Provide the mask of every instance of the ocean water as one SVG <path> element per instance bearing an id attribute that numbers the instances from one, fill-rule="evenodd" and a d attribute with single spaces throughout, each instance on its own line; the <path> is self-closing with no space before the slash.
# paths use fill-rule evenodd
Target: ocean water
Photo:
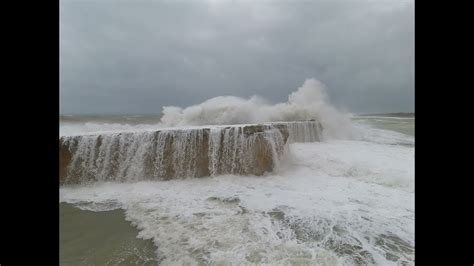
<path id="1" fill-rule="evenodd" d="M 61 117 L 61 136 L 102 132 L 140 131 L 171 127 L 186 128 L 212 124 L 216 125 L 316 119 L 322 123 L 324 136 L 320 142 L 290 143 L 277 169 L 262 176 L 221 175 L 198 178 L 181 178 L 164 181 L 157 180 L 114 182 L 100 182 L 60 186 L 60 265 L 414 265 L 414 115 L 353 115 L 340 112 L 324 101 L 324 89 L 316 82 L 307 82 L 289 97 L 288 102 L 272 105 L 254 97 L 249 99 L 216 97 L 201 104 L 185 108 L 167 107 L 162 117 Z M 250 108 L 259 116 L 251 116 L 246 113 Z"/>
<path id="2" fill-rule="evenodd" d="M 152 241 L 145 241 L 137 238 L 138 230 L 131 226 L 129 222 L 125 220 L 125 215 L 122 209 L 117 209 L 97 212 L 79 208 L 77 204 L 60 203 L 60 265 L 156 265 L 155 248 Z"/>
<path id="3" fill-rule="evenodd" d="M 288 158 L 280 171 L 261 177 L 251 176 L 219 176 L 206 178 L 128 183 L 100 183 L 60 187 L 60 265 L 254 265 L 346 265 L 363 264 L 386 265 L 414 264 L 414 118 L 353 116 L 352 123 L 359 133 L 352 139 L 335 139 L 312 143 L 290 143 Z"/>

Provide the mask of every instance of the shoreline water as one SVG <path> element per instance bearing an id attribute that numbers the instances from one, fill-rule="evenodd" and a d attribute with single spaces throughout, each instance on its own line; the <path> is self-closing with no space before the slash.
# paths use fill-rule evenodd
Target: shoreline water
<path id="1" fill-rule="evenodd" d="M 62 188 L 60 210 L 61 234 L 71 239 L 61 239 L 61 265 L 68 265 L 67 260 L 109 262 L 114 264 L 123 259 L 124 263 L 136 260 L 154 265 L 164 260 L 163 264 L 190 261 L 222 263 L 233 261 L 261 263 L 317 263 L 325 265 L 335 265 L 374 262 L 387 265 L 401 263 L 412 264 L 414 250 L 413 227 L 413 156 L 414 147 L 381 142 L 351 141 L 347 140 L 310 144 L 295 144 L 290 147 L 295 156 L 284 171 L 260 178 L 231 176 L 130 184 L 99 184 L 88 187 Z M 366 138 L 370 140 L 373 134 L 398 133 L 413 137 L 414 119 L 402 120 L 368 118 L 360 122 L 374 128 Z M 84 228 L 78 227 L 81 220 L 85 217 Z M 240 245 L 248 242 L 251 246 L 247 249 Z M 150 239 L 162 244 L 156 247 Z M 282 238 L 267 238 L 273 234 Z M 328 241 L 320 240 L 319 235 L 324 236 Z M 389 131 L 378 132 L 376 128 Z M 277 254 L 288 254 L 284 258 Z M 235 247 L 233 252 L 226 248 Z"/>
<path id="2" fill-rule="evenodd" d="M 60 265 L 75 265 L 79 264 L 86 265 L 115 265 L 120 263 L 128 265 L 133 264 L 135 265 L 156 262 L 155 248 L 151 240 L 144 240 L 137 237 L 139 231 L 129 222 L 125 220 L 124 209 L 117 209 L 101 212 L 82 210 L 73 204 L 65 203 L 60 203 Z"/>

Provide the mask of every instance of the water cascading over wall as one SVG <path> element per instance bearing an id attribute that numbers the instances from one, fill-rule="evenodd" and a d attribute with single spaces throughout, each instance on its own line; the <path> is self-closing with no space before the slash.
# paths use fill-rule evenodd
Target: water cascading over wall
<path id="1" fill-rule="evenodd" d="M 271 172 L 278 164 L 280 158 L 284 153 L 289 142 L 319 141 L 321 128 L 319 122 L 287 122 L 256 125 L 187 129 L 178 129 L 74 136 L 64 136 L 59 139 L 60 157 L 60 184 L 83 183 L 94 181 L 120 181 L 125 182 L 145 180 L 166 180 L 178 178 L 211 176 L 225 174 L 250 175 L 262 175 L 266 172 Z"/>
<path id="2" fill-rule="evenodd" d="M 284 125 L 288 128 L 289 136 L 288 143 L 305 142 L 318 142 L 322 140 L 323 136 L 322 137 L 323 128 L 320 122 L 312 120 L 310 121 L 300 121 L 282 122 L 278 122 L 278 124 Z"/>

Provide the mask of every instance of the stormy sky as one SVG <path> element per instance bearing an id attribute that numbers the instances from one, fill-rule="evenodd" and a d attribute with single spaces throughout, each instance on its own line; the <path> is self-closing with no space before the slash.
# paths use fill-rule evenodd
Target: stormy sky
<path id="1" fill-rule="evenodd" d="M 203 0 L 133 0 L 60 0 L 60 114 L 159 114 L 163 106 L 173 105 L 183 107 L 199 103 L 209 98 L 222 95 L 248 97 L 257 94 L 273 102 L 286 102 L 289 94 L 302 85 L 306 78 L 316 78 L 326 85 L 330 101 L 337 107 L 354 113 L 409 112 L 414 111 L 414 1 L 388 0 L 318 0 L 313 1 L 263 0 L 259 1 Z"/>

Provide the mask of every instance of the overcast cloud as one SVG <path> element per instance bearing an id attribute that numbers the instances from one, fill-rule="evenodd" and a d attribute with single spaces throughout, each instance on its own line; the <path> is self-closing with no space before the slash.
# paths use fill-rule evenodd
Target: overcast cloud
<path id="1" fill-rule="evenodd" d="M 326 85 L 330 101 L 336 106 L 355 113 L 414 111 L 414 1 L 367 0 L 265 1 L 161 1 L 60 0 L 60 109 L 62 114 L 106 114 L 160 113 L 162 106 L 172 105 L 185 107 L 219 95 L 230 95 L 248 97 L 257 94 L 273 102 L 286 102 L 289 94 L 301 86 L 306 78 L 316 78 Z"/>

